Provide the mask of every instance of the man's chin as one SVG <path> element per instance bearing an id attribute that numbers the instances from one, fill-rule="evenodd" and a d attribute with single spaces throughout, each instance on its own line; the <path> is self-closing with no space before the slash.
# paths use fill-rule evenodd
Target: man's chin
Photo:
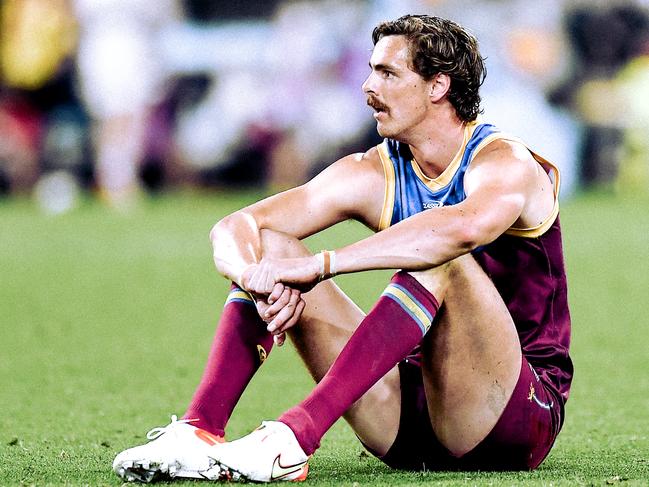
<path id="1" fill-rule="evenodd" d="M 393 138 L 394 133 L 390 130 L 384 125 L 379 122 L 378 124 L 377 122 L 377 132 L 381 137 L 386 138 Z"/>

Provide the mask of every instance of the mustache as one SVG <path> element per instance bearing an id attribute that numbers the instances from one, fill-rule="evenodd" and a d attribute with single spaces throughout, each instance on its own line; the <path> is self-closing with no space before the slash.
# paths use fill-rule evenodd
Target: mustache
<path id="1" fill-rule="evenodd" d="M 380 102 L 377 98 L 371 95 L 367 95 L 367 105 L 374 109 L 375 110 L 383 111 L 387 111 L 388 107 Z"/>

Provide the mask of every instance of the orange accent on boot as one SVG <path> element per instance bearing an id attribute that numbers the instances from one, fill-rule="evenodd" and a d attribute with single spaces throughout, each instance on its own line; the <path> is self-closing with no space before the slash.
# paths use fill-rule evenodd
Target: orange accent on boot
<path id="1" fill-rule="evenodd" d="M 294 479 L 291 480 L 294 482 L 301 482 L 306 480 L 308 475 L 309 469 L 309 465 L 310 464 L 306 463 L 303 468 L 300 476 Z"/>
<path id="2" fill-rule="evenodd" d="M 215 435 L 203 429 L 197 428 L 195 431 L 195 435 L 200 439 L 206 443 L 211 446 L 225 442 L 225 438 L 221 436 Z"/>

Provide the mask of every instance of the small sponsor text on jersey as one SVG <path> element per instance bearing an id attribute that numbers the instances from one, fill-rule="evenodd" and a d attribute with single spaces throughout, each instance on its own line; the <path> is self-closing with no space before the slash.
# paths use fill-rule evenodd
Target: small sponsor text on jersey
<path id="1" fill-rule="evenodd" d="M 427 209 L 440 207 L 444 205 L 443 204 L 441 201 L 431 201 L 429 202 L 424 202 L 423 205 L 423 209 Z"/>

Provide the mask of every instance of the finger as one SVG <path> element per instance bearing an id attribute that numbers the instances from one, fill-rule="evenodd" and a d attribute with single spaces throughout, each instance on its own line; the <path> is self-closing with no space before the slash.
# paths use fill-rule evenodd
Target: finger
<path id="1" fill-rule="evenodd" d="M 267 329 L 272 333 L 283 327 L 283 326 L 294 314 L 297 306 L 301 299 L 299 291 L 292 290 L 290 294 L 290 298 L 288 302 L 282 309 L 278 311 L 277 315 L 269 322 Z"/>
<path id="2" fill-rule="evenodd" d="M 259 285 L 260 279 L 263 272 L 263 268 L 260 264 L 254 268 L 254 269 L 248 280 L 247 286 L 249 291 L 256 294 L 260 294 Z"/>
<path id="3" fill-rule="evenodd" d="M 302 313 L 305 308 L 306 304 L 304 300 L 300 300 L 297 304 L 294 311 L 292 316 L 283 323 L 276 331 L 283 333 L 289 329 L 297 323 L 301 317 Z"/>
<path id="4" fill-rule="evenodd" d="M 289 288 L 287 288 L 287 292 L 285 292 L 280 300 L 277 304 L 281 301 L 283 305 L 281 309 L 277 309 L 276 315 L 269 324 L 269 331 L 273 332 L 283 325 L 283 323 L 289 319 L 293 314 L 296 306 L 300 299 L 300 292 Z"/>
<path id="5" fill-rule="evenodd" d="M 265 315 L 268 308 L 268 305 L 264 299 L 257 299 L 256 301 L 255 299 L 255 304 L 257 311 L 258 314 L 262 320 L 266 321 L 266 319 Z"/>
<path id="6" fill-rule="evenodd" d="M 273 335 L 273 340 L 275 344 L 279 347 L 283 346 L 286 336 L 285 332 L 280 334 L 276 335 Z"/>
<path id="7" fill-rule="evenodd" d="M 247 284 L 250 280 L 250 278 L 254 272 L 254 269 L 259 265 L 256 263 L 251 263 L 244 267 L 244 268 L 234 281 L 242 288 L 247 289 Z"/>
<path id="8" fill-rule="evenodd" d="M 273 280 L 271 284 L 269 284 L 269 277 L 270 273 L 269 266 L 262 263 L 255 268 L 255 271 L 250 280 L 249 286 L 251 287 L 251 291 L 255 292 L 260 294 L 267 295 L 273 290 L 274 282 Z"/>
<path id="9" fill-rule="evenodd" d="M 291 299 L 292 293 L 290 288 L 285 288 L 280 297 L 271 305 L 267 309 L 265 316 L 267 318 L 273 317 L 279 313 L 288 305 Z"/>
<path id="10" fill-rule="evenodd" d="M 274 286 L 272 291 L 268 298 L 268 304 L 272 304 L 280 298 L 285 289 L 285 287 L 283 283 L 276 283 Z"/>
<path id="11" fill-rule="evenodd" d="M 261 292 L 267 295 L 272 291 L 272 286 L 269 286 L 268 282 L 269 276 L 270 271 L 267 265 L 264 265 L 262 274 L 260 272 L 260 278 L 257 284 Z"/>

